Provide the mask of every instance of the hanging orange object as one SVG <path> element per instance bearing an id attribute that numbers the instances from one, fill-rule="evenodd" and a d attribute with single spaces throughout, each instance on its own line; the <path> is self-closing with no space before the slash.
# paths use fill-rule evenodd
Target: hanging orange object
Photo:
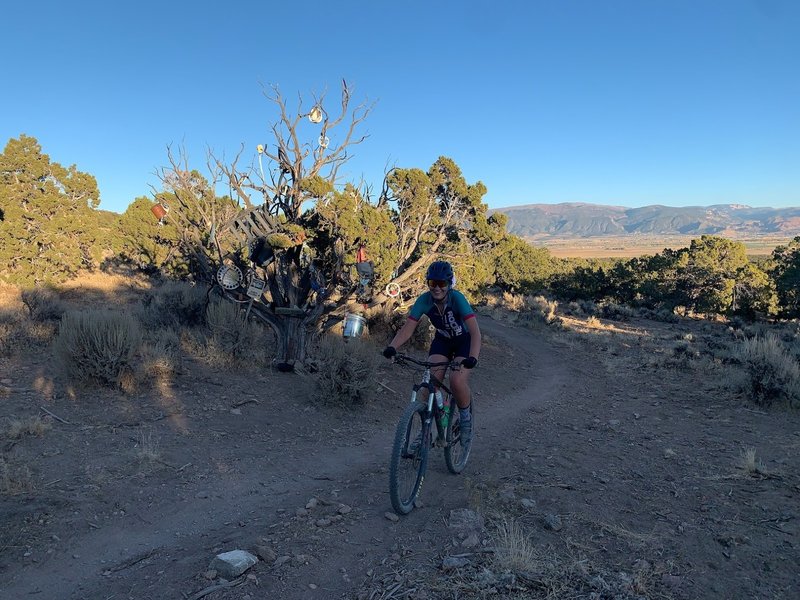
<path id="1" fill-rule="evenodd" d="M 167 212 L 165 208 L 160 204 L 156 204 L 151 207 L 151 212 L 160 220 L 166 216 Z"/>
<path id="2" fill-rule="evenodd" d="M 357 253 L 356 258 L 356 262 L 359 263 L 368 261 L 367 255 L 366 251 L 365 246 L 361 245 L 358 250 Z"/>

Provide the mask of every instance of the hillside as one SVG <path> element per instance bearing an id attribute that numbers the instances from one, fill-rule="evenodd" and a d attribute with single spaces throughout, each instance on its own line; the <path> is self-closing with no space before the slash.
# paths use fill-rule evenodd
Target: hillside
<path id="1" fill-rule="evenodd" d="M 562 203 L 558 204 L 533 204 L 500 208 L 489 212 L 501 212 L 509 216 L 508 231 L 523 238 L 536 239 L 551 237 L 595 237 L 636 235 L 645 236 L 686 236 L 717 235 L 730 238 L 784 237 L 790 238 L 800 234 L 800 207 L 782 208 L 755 207 L 733 204 L 702 206 L 674 207 L 655 205 L 633 208 L 582 203 Z"/>

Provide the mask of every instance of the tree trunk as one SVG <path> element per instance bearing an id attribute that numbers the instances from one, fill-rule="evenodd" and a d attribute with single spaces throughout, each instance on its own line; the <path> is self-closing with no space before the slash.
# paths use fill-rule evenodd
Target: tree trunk
<path id="1" fill-rule="evenodd" d="M 271 323 L 275 332 L 278 345 L 276 357 L 279 370 L 293 371 L 295 363 L 302 363 L 306 357 L 307 343 L 309 336 L 309 330 L 303 318 L 288 318 L 278 319 L 275 323 Z"/>

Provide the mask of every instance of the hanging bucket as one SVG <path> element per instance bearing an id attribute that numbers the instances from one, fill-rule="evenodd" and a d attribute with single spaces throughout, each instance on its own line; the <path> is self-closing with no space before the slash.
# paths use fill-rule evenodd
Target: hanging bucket
<path id="1" fill-rule="evenodd" d="M 345 318 L 343 332 L 344 338 L 353 338 L 360 337 L 366 324 L 366 319 L 362 315 L 354 314 L 347 314 Z"/>
<path id="2" fill-rule="evenodd" d="M 164 207 L 160 204 L 156 204 L 151 207 L 151 211 L 154 215 L 154 216 L 160 220 L 166 216 L 167 212 Z"/>

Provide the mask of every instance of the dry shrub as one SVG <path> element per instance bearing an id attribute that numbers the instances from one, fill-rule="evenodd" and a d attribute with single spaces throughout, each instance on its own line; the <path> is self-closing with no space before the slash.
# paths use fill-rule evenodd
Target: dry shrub
<path id="1" fill-rule="evenodd" d="M 738 467 L 748 475 L 753 476 L 765 474 L 766 470 L 764 465 L 761 461 L 757 459 L 755 448 L 748 448 L 741 451 Z"/>
<path id="2" fill-rule="evenodd" d="M 395 307 L 384 304 L 367 313 L 366 315 L 369 338 L 379 344 L 385 344 L 389 342 L 401 326 L 405 323 L 407 316 L 407 311 L 398 311 Z"/>
<path id="3" fill-rule="evenodd" d="M 601 304 L 600 311 L 601 316 L 613 320 L 624 321 L 628 320 L 636 315 L 636 311 L 629 306 L 617 304 L 612 302 Z"/>
<path id="4" fill-rule="evenodd" d="M 66 309 L 65 304 L 54 289 L 46 287 L 39 286 L 22 290 L 21 295 L 21 300 L 28 311 L 31 319 L 38 322 L 47 321 L 56 321 L 60 320 Z"/>
<path id="5" fill-rule="evenodd" d="M 12 496 L 29 492 L 33 490 L 32 479 L 32 475 L 28 467 L 9 460 L 5 456 L 0 456 L 0 495 Z"/>
<path id="6" fill-rule="evenodd" d="M 502 571 L 516 572 L 535 571 L 539 558 L 532 543 L 521 526 L 513 519 L 503 519 L 498 523 L 495 535 L 495 543 L 494 566 Z"/>
<path id="7" fill-rule="evenodd" d="M 31 435 L 41 437 L 47 430 L 51 429 L 52 425 L 50 419 L 44 419 L 38 416 L 33 416 L 23 419 L 11 419 L 5 432 L 5 437 L 12 440 L 20 439 L 24 435 Z"/>
<path id="8" fill-rule="evenodd" d="M 154 340 L 144 343 L 141 348 L 140 357 L 136 370 L 136 380 L 141 383 L 146 382 L 152 385 L 170 385 L 181 368 L 180 338 L 173 330 L 163 330 Z"/>
<path id="9" fill-rule="evenodd" d="M 238 305 L 223 299 L 216 299 L 209 304 L 206 310 L 207 329 L 202 339 L 196 340 L 192 350 L 200 359 L 212 366 L 223 368 L 264 365 L 268 363 L 267 351 L 274 346 L 270 333 L 265 327 L 251 319 L 245 320 L 245 311 Z"/>
<path id="10" fill-rule="evenodd" d="M 800 407 L 800 368 L 796 360 L 789 352 L 781 341 L 773 333 L 744 340 L 739 345 L 738 356 L 743 365 L 748 376 L 746 380 L 746 390 L 756 403 L 762 405 L 782 404 L 792 407 Z"/>
<path id="11" fill-rule="evenodd" d="M 515 294 L 507 292 L 503 292 L 502 297 L 502 307 L 511 311 L 518 312 L 524 309 L 526 305 L 525 298 L 522 294 Z"/>
<path id="12" fill-rule="evenodd" d="M 332 334 L 319 339 L 317 351 L 319 370 L 316 375 L 317 399 L 323 403 L 341 405 L 362 404 L 372 399 L 375 391 L 377 370 L 380 354 L 374 345 L 355 339 L 346 341 Z"/>
<path id="13" fill-rule="evenodd" d="M 30 319 L 20 311 L 0 311 L 0 357 L 6 357 L 32 350 L 40 349 L 49 345 L 54 336 L 56 325 L 51 321 L 34 321 Z"/>
<path id="14" fill-rule="evenodd" d="M 395 307 L 385 305 L 366 314 L 367 321 L 368 337 L 378 344 L 388 344 L 396 333 L 408 319 L 408 310 L 397 311 Z M 409 342 L 410 346 L 416 349 L 425 350 L 429 348 L 435 334 L 435 330 L 427 316 L 423 315 L 419 321 Z M 332 331 L 341 334 L 342 327 L 332 329 Z"/>
<path id="15" fill-rule="evenodd" d="M 91 381 L 104 385 L 117 387 L 126 382 L 134 371 L 134 358 L 139 349 L 141 341 L 141 330 L 138 321 L 133 317 L 127 314 L 101 310 L 94 311 L 71 311 L 64 314 L 54 346 L 54 353 L 57 362 L 69 380 L 78 382 Z"/>
<path id="16" fill-rule="evenodd" d="M 537 326 L 543 324 L 550 324 L 558 322 L 558 318 L 556 312 L 558 305 L 557 301 L 553 300 L 549 300 L 543 296 L 526 296 L 524 303 L 524 309 L 520 312 L 517 321 L 526 326 Z"/>
<path id="17" fill-rule="evenodd" d="M 148 292 L 142 301 L 137 311 L 139 319 L 148 329 L 153 328 L 173 327 L 175 328 L 200 326 L 206 323 L 206 310 L 208 303 L 208 289 L 184 282 L 168 282 Z"/>

